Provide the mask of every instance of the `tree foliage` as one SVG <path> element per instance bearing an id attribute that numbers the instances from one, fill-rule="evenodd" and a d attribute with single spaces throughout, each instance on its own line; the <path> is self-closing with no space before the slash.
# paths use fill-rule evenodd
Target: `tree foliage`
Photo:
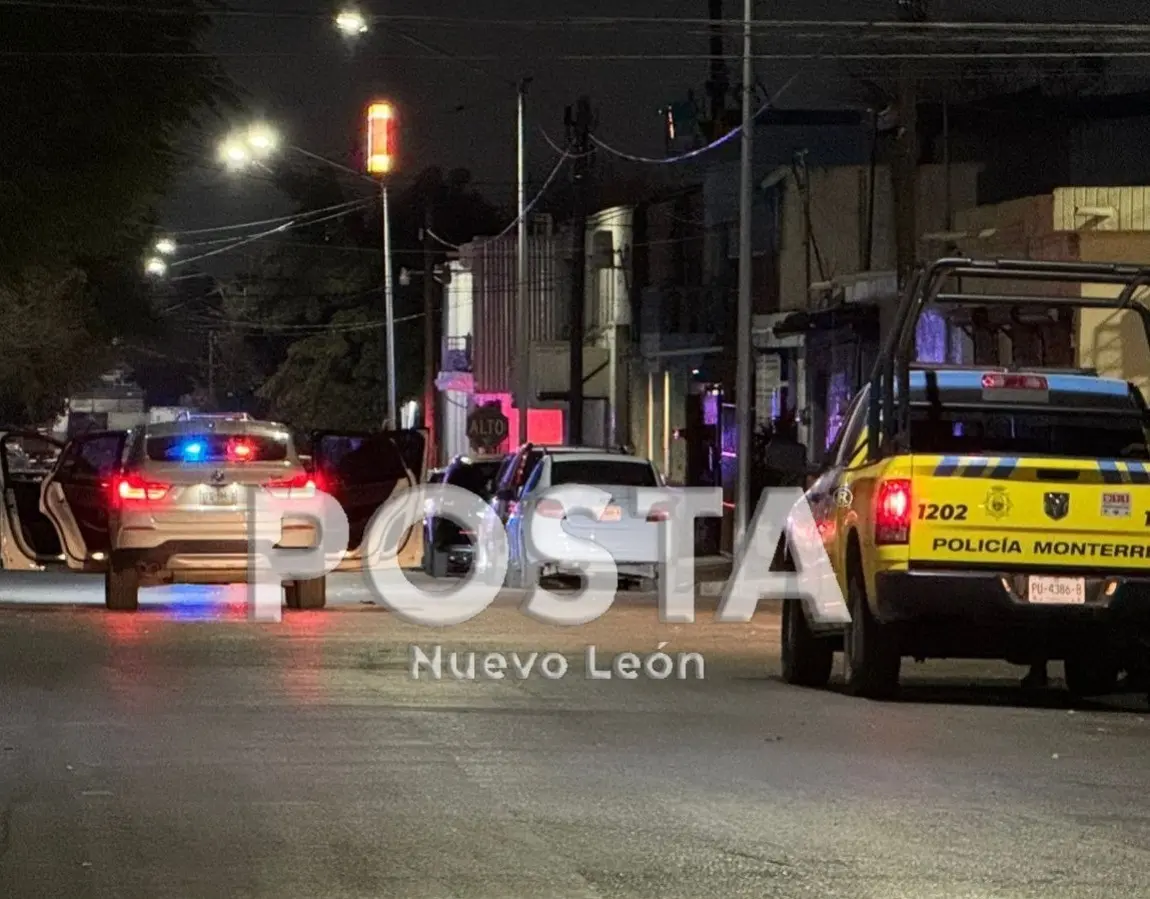
<path id="1" fill-rule="evenodd" d="M 362 208 L 336 219 L 293 228 L 240 289 L 236 284 L 226 291 L 225 319 L 240 337 L 234 351 L 258 360 L 265 377 L 256 394 L 269 415 L 304 428 L 374 428 L 385 418 L 387 401 L 381 206 L 369 192 Z M 435 235 L 447 243 L 434 242 L 433 267 L 445 261 L 449 247 L 501 229 L 506 223 L 500 212 L 474 190 L 468 171 L 431 168 L 420 173 L 406 189 L 394 192 L 391 203 L 397 393 L 400 402 L 421 397 L 423 366 L 423 248 L 420 239 L 426 209 L 432 209 Z M 305 212 L 356 199 L 358 184 L 350 189 L 330 173 L 292 168 L 280 174 L 280 186 Z M 405 268 L 410 277 L 400 281 Z"/>
<path id="2" fill-rule="evenodd" d="M 38 329 L 32 334 L 0 329 L 0 395 L 7 397 L 2 414 L 36 418 L 59 407 L 67 392 L 85 384 L 109 362 L 112 340 L 118 337 L 150 332 L 154 325 L 139 278 L 142 255 L 152 236 L 152 209 L 189 153 L 202 152 L 187 137 L 204 115 L 233 99 L 226 79 L 216 62 L 203 55 L 201 43 L 209 24 L 209 0 L 171 0 L 164 16 L 134 14 L 128 7 L 150 7 L 148 0 L 123 0 L 123 11 L 10 7 L 0 11 L 0 29 L 8 56 L 0 62 L 0 107 L 4 112 L 4 138 L 0 142 L 0 289 Z M 66 375 L 34 374 L 32 359 L 68 360 Z"/>

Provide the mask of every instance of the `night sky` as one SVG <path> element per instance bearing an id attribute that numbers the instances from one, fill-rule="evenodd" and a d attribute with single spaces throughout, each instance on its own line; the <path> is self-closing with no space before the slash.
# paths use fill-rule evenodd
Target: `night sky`
<path id="1" fill-rule="evenodd" d="M 700 92 L 707 73 L 705 30 L 693 26 L 569 29 L 481 24 L 483 20 L 556 18 L 566 16 L 707 17 L 707 0 L 485 0 L 378 0 L 360 5 L 363 11 L 389 15 L 457 18 L 468 22 L 396 21 L 396 26 L 450 53 L 497 58 L 475 62 L 490 78 L 457 61 L 439 58 L 387 31 L 385 22 L 351 45 L 331 26 L 333 0 L 234 0 L 233 7 L 266 15 L 220 18 L 210 45 L 245 92 L 251 113 L 277 125 L 290 143 L 346 163 L 357 146 L 359 121 L 365 103 L 379 95 L 394 100 L 402 117 L 402 166 L 412 174 L 428 164 L 470 168 L 484 193 L 500 203 L 514 202 L 516 101 L 511 83 L 526 75 L 534 77 L 529 112 L 529 166 L 535 174 L 547 171 L 556 157 L 535 129 L 543 125 L 555 140 L 562 140 L 563 106 L 587 92 L 599 111 L 599 138 L 634 153 L 657 156 L 661 149 L 658 107 L 685 97 L 688 87 Z M 257 179 L 230 176 L 218 169 L 210 147 L 218 135 L 204 135 L 204 164 L 192 167 L 167 204 L 164 224 L 173 230 L 242 222 L 284 210 L 283 200 Z M 1144 0 L 932 0 L 931 11 L 934 19 L 1148 21 Z M 895 0 L 759 0 L 757 15 L 802 18 L 893 19 Z M 803 64 L 778 104 L 837 106 L 859 102 L 846 86 L 832 79 L 827 64 Z M 564 54 L 698 54 L 695 60 L 568 61 L 552 58 Z M 770 92 L 787 82 L 796 70 L 763 63 L 756 73 Z M 742 0 L 725 0 L 728 19 L 742 15 Z M 727 52 L 737 52 L 737 36 L 732 36 Z"/>

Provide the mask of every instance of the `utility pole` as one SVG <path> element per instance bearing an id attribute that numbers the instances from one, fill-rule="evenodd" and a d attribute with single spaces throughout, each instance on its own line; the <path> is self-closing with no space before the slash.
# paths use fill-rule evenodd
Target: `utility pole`
<path id="1" fill-rule="evenodd" d="M 568 106 L 565 122 L 569 145 L 575 155 L 573 181 L 574 214 L 572 221 L 573 238 L 571 315 L 569 341 L 569 414 L 568 443 L 576 446 L 584 442 L 584 372 L 583 357 L 585 334 L 586 224 L 591 172 L 591 146 L 590 135 L 592 124 L 590 100 L 584 96 L 579 98 L 574 110 Z"/>
<path id="2" fill-rule="evenodd" d="M 385 430 L 397 429 L 399 425 L 397 403 L 394 321 L 394 296 L 393 265 L 391 245 L 389 195 L 387 181 L 384 177 L 381 181 L 381 210 L 383 230 L 385 312 L 386 322 L 387 386 L 388 395 L 387 418 L 385 425 Z"/>
<path id="3" fill-rule="evenodd" d="M 526 162 L 525 135 L 526 93 L 530 78 L 520 81 L 518 90 L 517 171 L 517 313 L 516 340 L 518 353 L 517 372 L 518 443 L 522 445 L 528 441 L 528 424 L 531 393 L 530 302 L 528 287 L 528 259 L 526 209 Z"/>
<path id="4" fill-rule="evenodd" d="M 753 53 L 752 31 L 754 15 L 754 0 L 744 0 L 743 72 L 742 79 L 742 113 L 738 293 L 737 318 L 735 332 L 737 344 L 737 380 L 735 392 L 737 443 L 737 472 L 734 517 L 734 547 L 736 553 L 742 553 L 745 536 L 752 512 L 750 508 L 751 440 L 754 394 L 752 388 L 752 280 L 753 150 L 753 118 L 752 105 L 754 98 Z"/>
<path id="5" fill-rule="evenodd" d="M 427 431 L 427 458 L 438 461 L 436 419 L 436 335 L 438 331 L 434 299 L 435 283 L 433 277 L 433 256 L 432 231 L 434 227 L 434 211 L 433 200 L 429 197 L 425 203 L 423 235 L 423 305 L 424 327 L 424 426 Z"/>
<path id="6" fill-rule="evenodd" d="M 894 204 L 897 270 L 900 290 L 907 285 L 917 260 L 918 235 L 917 226 L 917 186 L 919 150 L 917 112 L 917 85 L 910 64 L 904 61 L 900 66 L 896 97 L 897 128 L 892 163 L 892 187 Z M 925 0 L 898 0 L 898 14 L 905 22 L 924 22 L 927 14 Z"/>
<path id="7" fill-rule="evenodd" d="M 706 136 L 707 142 L 716 140 L 726 133 L 728 94 L 730 90 L 730 85 L 725 57 L 724 45 L 723 0 L 708 0 L 708 14 L 711 22 L 709 43 L 710 49 L 709 78 L 705 88 L 709 99 L 708 114 L 712 128 Z"/>

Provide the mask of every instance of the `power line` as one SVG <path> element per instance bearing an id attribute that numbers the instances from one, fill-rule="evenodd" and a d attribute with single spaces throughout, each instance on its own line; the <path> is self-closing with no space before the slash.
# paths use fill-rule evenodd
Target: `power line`
<path id="1" fill-rule="evenodd" d="M 1045 60 L 1075 60 L 1087 56 L 1096 58 L 1140 60 L 1150 58 L 1150 46 L 1146 50 L 1126 51 L 1092 47 L 1081 51 L 1038 50 L 1021 52 L 845 52 L 761 53 L 752 56 L 756 62 L 800 62 L 824 59 L 838 61 L 859 61 L 884 60 L 894 62 L 951 60 L 956 61 L 1000 60 L 1005 61 Z M 34 51 L 0 50 L 0 60 L 129 60 L 152 61 L 202 59 L 303 59 L 326 58 L 324 53 L 194 52 L 144 51 Z M 622 63 L 675 63 L 707 61 L 717 59 L 734 61 L 742 58 L 731 54 L 716 55 L 702 52 L 688 53 L 621 53 L 551 54 L 544 57 L 511 57 L 504 55 L 481 55 L 453 56 L 455 61 L 494 62 L 526 64 L 545 62 Z M 376 54 L 374 60 L 396 62 L 413 62 L 443 59 L 439 56 Z"/>
<path id="2" fill-rule="evenodd" d="M 166 236 L 173 237 L 192 236 L 217 232 L 244 230 L 298 220 L 312 216 L 363 205 L 367 201 L 360 199 L 340 203 L 314 210 L 263 220 L 205 228 L 185 230 L 165 230 L 161 232 Z"/>
<path id="3" fill-rule="evenodd" d="M 1142 23 L 1069 21 L 1058 22 L 962 21 L 907 22 L 898 20 L 849 19 L 757 19 L 752 26 L 756 32 L 775 32 L 793 29 L 832 29 L 853 32 L 873 30 L 885 33 L 941 32 L 960 30 L 974 30 L 989 33 L 1077 33 L 1128 34 L 1132 32 L 1150 33 L 1150 26 Z M 372 13 L 367 18 L 377 24 L 405 23 L 441 26 L 539 29 L 610 28 L 621 26 L 669 28 L 691 26 L 705 29 L 718 28 L 741 32 L 745 24 L 740 20 L 691 17 L 583 16 L 503 18 Z M 144 16 L 187 18 L 207 16 L 213 18 L 292 19 L 330 21 L 330 15 L 302 9 L 260 10 L 233 6 L 209 10 L 190 10 L 186 7 L 143 6 L 131 4 L 64 2 L 56 0 L 0 0 L 0 8 L 97 13 L 134 14 Z"/>
<path id="4" fill-rule="evenodd" d="M 259 240 L 285 232 L 294 227 L 316 225 L 333 219 L 342 217 L 359 210 L 354 207 L 321 218 L 304 221 L 291 221 L 272 229 L 236 241 L 226 246 L 195 256 L 173 262 L 169 267 L 174 267 L 184 265 L 222 254 Z M 359 206 L 367 207 L 369 201 L 360 201 Z"/>

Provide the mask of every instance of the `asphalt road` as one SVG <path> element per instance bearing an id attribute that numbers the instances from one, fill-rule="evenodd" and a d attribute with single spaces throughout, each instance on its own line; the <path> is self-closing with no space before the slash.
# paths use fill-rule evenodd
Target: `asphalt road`
<path id="1" fill-rule="evenodd" d="M 287 614 L 282 624 L 248 624 L 237 590 L 151 590 L 139 615 L 107 614 L 99 606 L 99 583 L 69 576 L 0 576 L 0 640 L 0 897 L 205 897 L 461 899 L 812 897 L 1119 899 L 1150 896 L 1150 722 L 1141 696 L 1073 709 L 1057 688 L 1035 698 L 1017 690 L 1018 669 L 977 664 L 909 665 L 904 700 L 882 705 L 784 686 L 777 679 L 778 617 L 769 611 L 749 625 L 661 625 L 649 600 L 633 596 L 593 625 L 564 630 L 537 624 L 516 610 L 513 595 L 472 623 L 441 632 L 417 628 L 370 604 L 353 578 L 336 578 L 330 611 Z M 492 680 L 411 679 L 410 645 L 461 649 L 568 653 L 567 677 Z M 706 658 L 704 680 L 587 680 L 583 647 L 596 644 L 601 657 L 628 650 L 647 653 L 666 640 L 669 654 L 696 649 Z"/>

